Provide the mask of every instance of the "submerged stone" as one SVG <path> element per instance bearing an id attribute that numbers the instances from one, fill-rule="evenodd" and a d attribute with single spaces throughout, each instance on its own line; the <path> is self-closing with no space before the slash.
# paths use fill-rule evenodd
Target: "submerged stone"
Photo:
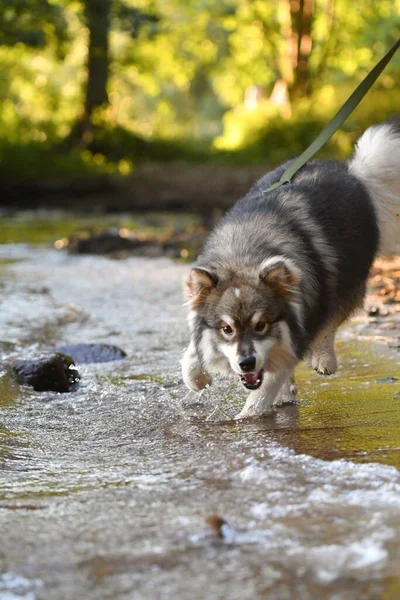
<path id="1" fill-rule="evenodd" d="M 145 239 L 141 239 L 134 235 L 127 237 L 120 235 L 119 231 L 109 230 L 99 232 L 83 235 L 76 235 L 71 237 L 68 244 L 69 251 L 76 254 L 100 254 L 100 255 L 124 251 L 141 250 L 155 243 Z"/>
<path id="2" fill-rule="evenodd" d="M 63 393 L 72 391 L 80 379 L 80 377 L 73 360 L 70 356 L 59 352 L 44 352 L 31 358 L 16 360 L 10 364 L 15 373 L 20 384 L 32 386 L 37 391 L 54 391 Z"/>
<path id="3" fill-rule="evenodd" d="M 60 346 L 56 351 L 69 355 L 77 364 L 110 362 L 113 361 L 121 360 L 126 357 L 126 353 L 123 350 L 116 346 L 105 344 L 86 344 L 84 343 L 80 344 Z"/>

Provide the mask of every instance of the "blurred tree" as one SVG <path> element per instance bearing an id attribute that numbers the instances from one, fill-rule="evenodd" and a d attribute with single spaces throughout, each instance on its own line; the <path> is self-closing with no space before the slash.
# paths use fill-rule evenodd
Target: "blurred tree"
<path id="1" fill-rule="evenodd" d="M 157 22 L 156 15 L 148 11 L 144 12 L 128 5 L 121 0 L 82 0 L 84 20 L 88 30 L 87 75 L 85 90 L 84 111 L 79 117 L 66 141 L 68 147 L 78 144 L 89 146 L 93 139 L 94 122 L 93 117 L 97 109 L 106 109 L 109 103 L 108 90 L 108 83 L 110 72 L 110 62 L 109 39 L 111 24 L 129 33 L 132 38 L 136 38 L 143 25 Z"/>
<path id="2" fill-rule="evenodd" d="M 109 37 L 111 0 L 84 0 L 84 13 L 89 33 L 88 51 L 87 60 L 87 77 L 84 116 L 85 120 L 90 121 L 94 110 L 100 106 L 108 104 L 108 100 L 107 85 L 109 73 Z"/>
<path id="3" fill-rule="evenodd" d="M 314 6 L 314 0 L 288 0 L 289 4 L 291 34 L 290 38 L 292 63 L 292 81 L 290 82 L 289 89 L 291 97 L 300 97 L 309 94 L 309 59 L 312 48 L 312 25 Z"/>
<path id="4" fill-rule="evenodd" d="M 324 84 L 326 76 L 332 78 L 345 71 L 347 75 L 353 75 L 357 68 L 372 64 L 395 39 L 400 21 L 399 4 L 398 0 L 369 1 L 357 6 L 348 4 L 347 0 L 278 0 L 274 3 L 261 0 L 235 0 L 235 14 L 224 22 L 229 33 L 230 55 L 226 62 L 226 68 L 237 73 L 238 84 L 255 85 L 271 89 L 279 79 L 284 82 L 292 101 L 309 95 Z"/>
<path id="5" fill-rule="evenodd" d="M 109 74 L 109 37 L 111 0 L 82 0 L 84 20 L 88 30 L 87 63 L 87 73 L 84 106 L 83 112 L 79 117 L 63 145 L 69 148 L 79 143 L 89 145 L 93 138 L 93 127 L 92 120 L 94 112 L 97 108 L 108 105 L 108 99 L 107 86 Z"/>

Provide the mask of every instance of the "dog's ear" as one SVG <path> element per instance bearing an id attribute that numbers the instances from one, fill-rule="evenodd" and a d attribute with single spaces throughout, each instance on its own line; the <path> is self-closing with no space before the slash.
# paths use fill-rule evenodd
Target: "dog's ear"
<path id="1" fill-rule="evenodd" d="M 264 283 L 268 285 L 276 292 L 281 295 L 289 295 L 293 293 L 300 279 L 300 273 L 297 267 L 290 260 L 283 257 L 276 257 L 265 260 L 260 267 L 260 278 Z"/>
<path id="2" fill-rule="evenodd" d="M 186 301 L 193 306 L 200 304 L 205 300 L 211 291 L 218 283 L 218 277 L 208 268 L 196 267 L 191 270 L 188 276 L 184 281 L 184 296 Z"/>

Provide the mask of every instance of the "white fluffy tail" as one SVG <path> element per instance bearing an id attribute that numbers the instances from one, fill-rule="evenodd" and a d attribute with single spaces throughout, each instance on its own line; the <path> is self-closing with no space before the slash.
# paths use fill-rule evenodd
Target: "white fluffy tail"
<path id="1" fill-rule="evenodd" d="M 379 255 L 388 256 L 395 254 L 400 254 L 400 118 L 395 118 L 381 124 L 368 128 L 357 142 L 354 155 L 349 163 L 349 169 L 352 174 L 361 179 L 370 194 L 377 212 L 380 235 L 380 242 Z"/>

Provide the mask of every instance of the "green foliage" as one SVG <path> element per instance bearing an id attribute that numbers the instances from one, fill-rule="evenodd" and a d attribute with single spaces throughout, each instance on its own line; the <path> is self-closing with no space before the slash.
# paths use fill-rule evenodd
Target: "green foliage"
<path id="1" fill-rule="evenodd" d="M 282 117 L 276 107 L 271 106 L 268 102 L 256 112 L 246 110 L 242 108 L 234 113 L 228 112 L 225 116 L 224 135 L 216 139 L 215 143 L 220 155 L 239 162 L 277 164 L 298 155 L 308 147 L 353 91 L 353 87 L 347 85 L 340 88 L 338 93 L 332 86 L 326 86 L 308 100 L 301 101 L 293 106 L 293 116 L 289 119 Z M 344 159 L 350 155 L 357 139 L 371 124 L 381 122 L 399 112 L 400 85 L 387 88 L 382 85 L 376 85 L 368 94 L 343 125 L 320 151 L 318 157 Z"/>
<path id="2" fill-rule="evenodd" d="M 0 24 L 1 38 L 0 45 L 6 45 L 23 44 L 35 48 L 39 48 L 43 47 L 52 39 L 64 40 L 67 26 L 62 7 L 54 3 L 47 0 L 13 0 L 13 2 L 1 2 L 0 7 Z"/>
<path id="3" fill-rule="evenodd" d="M 145 27 L 147 28 L 147 35 L 155 34 L 158 30 L 157 26 L 159 19 L 154 9 L 154 6 L 148 6 L 146 10 L 140 9 L 134 6 L 131 6 L 120 0 L 114 0 L 112 4 L 112 18 L 114 21 L 115 28 L 128 33 L 133 38 L 137 38 L 141 29 Z"/>
<path id="4" fill-rule="evenodd" d="M 83 0 L 17 0 L 11 3 L 0 0 L 0 29 L 2 33 L 0 48 L 0 178 L 56 176 L 100 171 L 126 173 L 140 160 L 218 160 L 277 163 L 301 152 L 322 128 L 366 73 L 393 42 L 400 23 L 400 0 L 380 0 L 349 4 L 346 0 L 315 0 L 308 66 L 309 82 L 307 95 L 291 102 L 284 94 L 276 99 L 277 83 L 289 90 L 293 74 L 290 59 L 290 13 L 288 0 L 184 0 L 111 0 L 111 18 L 108 93 L 109 103 L 93 114 L 89 139 L 71 153 L 56 151 L 83 113 L 88 45 L 88 33 Z M 321 154 L 342 157 L 349 154 L 353 140 L 365 127 L 398 112 L 400 53 L 398 53 L 355 113 Z"/>
<path id="5" fill-rule="evenodd" d="M 120 128 L 112 129 L 98 128 L 90 150 L 77 148 L 66 152 L 60 147 L 55 147 L 49 144 L 35 141 L 19 142 L 10 142 L 0 139 L 0 181 L 7 183 L 35 181 L 35 179 L 70 178 L 98 174 L 116 174 L 124 176 L 131 173 L 136 163 L 148 160 L 157 160 L 161 161 L 182 160 L 196 162 L 203 162 L 211 159 L 212 154 L 198 148 L 188 141 L 168 140 L 147 141 Z"/>
<path id="6" fill-rule="evenodd" d="M 105 124 L 101 127 L 96 128 L 93 140 L 90 146 L 92 152 L 98 153 L 106 155 L 109 160 L 117 162 L 127 157 L 134 162 L 140 162 L 148 160 L 156 160 L 165 161 L 176 160 L 203 161 L 208 159 L 209 153 L 207 147 L 200 147 L 191 140 L 179 139 L 161 139 L 147 140 L 134 134 L 119 126 L 111 128 Z"/>
<path id="7" fill-rule="evenodd" d="M 75 150 L 65 153 L 56 150 L 49 145 L 38 142 L 8 143 L 0 140 L 0 180 L 4 182 L 22 182 L 42 178 L 48 179 L 54 177 L 71 177 L 99 173 L 108 173 L 119 172 L 118 164 L 108 162 L 103 155 L 94 154 L 86 150 Z"/>

